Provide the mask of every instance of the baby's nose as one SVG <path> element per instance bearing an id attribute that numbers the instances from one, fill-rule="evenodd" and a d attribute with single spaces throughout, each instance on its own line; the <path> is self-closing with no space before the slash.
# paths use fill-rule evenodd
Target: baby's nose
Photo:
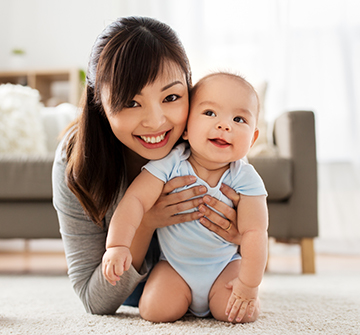
<path id="1" fill-rule="evenodd" d="M 225 124 L 218 124 L 217 127 L 217 129 L 220 129 L 226 131 L 230 131 L 230 126 Z"/>

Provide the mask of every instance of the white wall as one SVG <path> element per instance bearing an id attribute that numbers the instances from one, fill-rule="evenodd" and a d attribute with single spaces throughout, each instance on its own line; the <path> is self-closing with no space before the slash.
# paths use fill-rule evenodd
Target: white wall
<path id="1" fill-rule="evenodd" d="M 294 0 L 290 1 L 260 0 L 150 0 L 0 0 L 0 70 L 8 69 L 11 64 L 11 49 L 24 48 L 27 53 L 25 67 L 63 67 L 76 66 L 86 69 L 91 48 L 96 37 L 108 23 L 121 16 L 138 15 L 151 16 L 169 24 L 179 35 L 187 51 L 192 68 L 194 82 L 207 71 L 230 69 L 246 75 L 248 79 L 265 80 L 269 83 L 265 106 L 268 120 L 272 120 L 285 110 L 308 109 L 315 111 L 317 128 L 318 157 L 320 161 L 348 161 L 360 163 L 360 154 L 358 148 L 360 144 L 360 101 L 357 93 L 360 86 L 360 41 L 359 36 L 360 22 L 359 18 L 360 2 L 356 0 Z"/>
<path id="2" fill-rule="evenodd" d="M 11 49 L 16 48 L 26 49 L 25 67 L 64 67 L 73 66 L 86 67 L 91 47 L 96 37 L 107 24 L 120 15 L 120 5 L 115 4 L 120 1 L 101 0 L 0 0 L 0 41 L 1 46 L 0 57 L 0 67 L 3 71 L 11 66 Z"/>

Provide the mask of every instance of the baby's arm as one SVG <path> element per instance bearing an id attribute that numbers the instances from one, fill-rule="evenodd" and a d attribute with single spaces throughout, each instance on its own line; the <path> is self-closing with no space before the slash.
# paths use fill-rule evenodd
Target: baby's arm
<path id="1" fill-rule="evenodd" d="M 144 214 L 152 207 L 161 193 L 164 183 L 144 169 L 131 184 L 118 205 L 110 222 L 106 245 L 107 250 L 103 257 L 103 272 L 106 279 L 114 286 L 124 271 L 128 270 L 131 264 L 132 258 L 129 250 L 136 231 L 140 224 Z"/>
<path id="2" fill-rule="evenodd" d="M 268 237 L 267 233 L 268 223 L 268 214 L 265 196 L 244 196 L 242 195 L 237 209 L 238 215 L 238 229 L 241 236 L 241 241 L 240 248 L 242 257 L 240 271 L 237 277 L 227 285 L 232 288 L 232 293 L 229 299 L 225 312 L 231 321 L 236 318 L 241 320 L 245 314 L 246 310 L 248 311 L 248 316 L 251 317 L 255 309 L 255 303 L 257 299 L 258 289 L 262 279 L 266 264 L 267 256 L 267 244 Z"/>

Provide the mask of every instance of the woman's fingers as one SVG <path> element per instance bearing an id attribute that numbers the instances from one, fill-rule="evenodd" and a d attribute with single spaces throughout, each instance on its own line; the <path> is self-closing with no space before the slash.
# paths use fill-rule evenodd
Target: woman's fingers
<path id="1" fill-rule="evenodd" d="M 199 201 L 203 202 L 203 200 L 195 199 L 194 198 L 198 197 L 206 193 L 207 191 L 206 187 L 204 186 L 195 186 L 185 190 L 167 195 L 166 198 L 169 205 L 177 205 L 184 202 L 190 201 L 194 201 L 194 203 L 199 204 Z M 182 211 L 185 207 L 179 207 Z M 189 207 L 192 208 L 197 206 L 192 206 L 194 207 Z"/>
<path id="2" fill-rule="evenodd" d="M 184 186 L 193 184 L 196 180 L 196 177 L 194 176 L 189 175 L 187 176 L 177 177 L 172 179 L 165 184 L 163 189 L 163 193 L 165 194 L 169 194 L 170 193 L 176 189 Z"/>
<path id="3" fill-rule="evenodd" d="M 236 207 L 239 203 L 240 197 L 235 191 L 228 186 L 224 184 L 222 184 L 221 190 L 229 199 L 233 201 L 235 209 L 220 201 L 208 195 L 203 197 L 204 201 L 204 205 L 199 205 L 199 211 L 204 215 L 200 219 L 200 221 L 205 227 L 214 232 L 226 240 L 233 243 L 241 245 L 241 236 L 238 232 L 237 227 L 237 214 Z M 213 210 L 214 208 L 217 212 Z M 223 215 L 218 214 L 218 212 Z"/>
<path id="4" fill-rule="evenodd" d="M 223 202 L 212 197 L 208 195 L 204 197 L 204 202 L 211 207 L 215 209 L 226 217 L 226 219 L 233 223 L 236 222 L 237 216 L 236 208 L 237 206 L 236 204 L 235 208 L 229 206 Z M 222 228 L 226 229 L 226 225 Z M 237 205 L 238 203 L 240 201 L 237 201 Z M 216 223 L 218 222 L 212 221 Z"/>
<path id="5" fill-rule="evenodd" d="M 224 230 L 228 228 L 229 224 L 236 221 L 236 211 L 232 208 L 228 206 L 220 201 L 207 195 L 203 199 L 205 204 L 209 206 L 202 205 L 199 206 L 199 211 L 207 217 L 211 221 L 217 225 Z M 211 208 L 216 210 L 221 213 L 225 216 L 225 218 L 213 210 Z"/>
<path id="6" fill-rule="evenodd" d="M 229 242 L 239 245 L 241 244 L 241 236 L 236 228 L 234 224 L 230 224 L 229 220 L 228 222 L 228 226 L 226 230 L 215 224 L 209 220 L 205 217 L 202 217 L 199 219 L 201 224 L 207 228 L 223 238 Z"/>
<path id="7" fill-rule="evenodd" d="M 234 207 L 237 207 L 240 200 L 240 195 L 233 190 L 233 189 L 225 184 L 222 184 L 220 189 L 222 193 L 232 201 L 234 205 Z"/>
<path id="8" fill-rule="evenodd" d="M 195 212 L 180 214 L 171 216 L 168 221 L 168 223 L 167 225 L 179 224 L 180 223 L 187 222 L 195 220 L 197 220 L 202 217 L 202 214 L 200 212 L 196 211 L 193 211 Z"/>

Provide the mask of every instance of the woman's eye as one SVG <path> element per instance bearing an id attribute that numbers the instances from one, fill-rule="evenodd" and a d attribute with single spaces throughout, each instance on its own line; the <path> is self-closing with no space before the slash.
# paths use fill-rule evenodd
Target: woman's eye
<path id="1" fill-rule="evenodd" d="M 176 101 L 179 97 L 179 96 L 175 94 L 172 94 L 168 96 L 163 100 L 166 102 L 171 102 Z"/>
<path id="2" fill-rule="evenodd" d="M 137 107 L 140 105 L 135 101 L 133 100 L 131 101 L 124 106 L 127 108 L 132 108 Z"/>
<path id="3" fill-rule="evenodd" d="M 212 111 L 207 111 L 203 114 L 207 116 L 215 117 L 217 115 Z"/>
<path id="4" fill-rule="evenodd" d="M 233 120 L 234 122 L 239 123 L 245 123 L 245 119 L 241 117 L 235 117 Z"/>

